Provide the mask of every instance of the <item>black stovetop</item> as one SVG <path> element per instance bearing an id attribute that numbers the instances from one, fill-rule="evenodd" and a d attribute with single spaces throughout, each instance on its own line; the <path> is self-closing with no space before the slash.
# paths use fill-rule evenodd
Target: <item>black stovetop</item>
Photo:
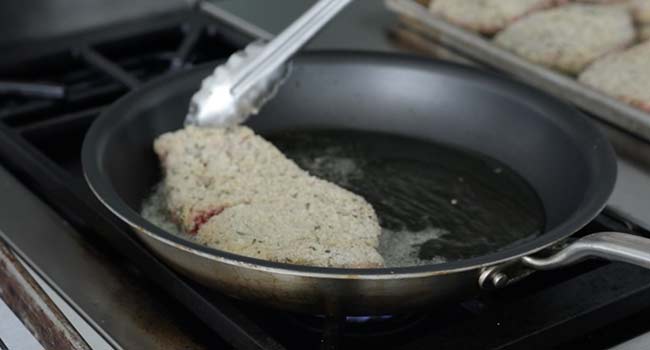
<path id="1" fill-rule="evenodd" d="M 245 43 L 244 38 L 199 15 L 181 13 L 161 19 L 60 43 L 61 47 L 50 47 L 46 55 L 23 53 L 20 59 L 0 60 L 0 162 L 91 241 L 100 240 L 114 248 L 114 254 L 126 257 L 155 284 L 204 322 L 212 332 L 237 348 L 280 349 L 350 349 L 354 348 L 399 349 L 571 349 L 575 348 L 604 349 L 650 330 L 650 271 L 624 264 L 591 261 L 558 271 L 539 272 L 510 287 L 458 303 L 441 306 L 414 314 L 366 318 L 329 317 L 297 315 L 247 304 L 204 289 L 178 276 L 151 256 L 129 233 L 127 229 L 95 200 L 84 182 L 79 157 L 85 131 L 102 110 L 119 98 L 150 80 L 163 75 L 180 73 L 193 65 L 223 58 Z M 606 211 L 575 236 L 603 230 L 625 231 L 650 237 L 649 233 L 613 211 Z"/>

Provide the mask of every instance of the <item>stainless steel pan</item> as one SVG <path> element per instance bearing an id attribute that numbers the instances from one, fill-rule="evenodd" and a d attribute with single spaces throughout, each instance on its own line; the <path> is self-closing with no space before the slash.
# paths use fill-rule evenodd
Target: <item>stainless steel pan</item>
<path id="1" fill-rule="evenodd" d="M 279 94 L 249 125 L 260 133 L 289 129 L 352 129 L 387 132 L 461 147 L 488 155 L 506 164 L 528 181 L 543 202 L 546 218 L 546 232 L 490 254 L 470 259 L 420 267 L 372 269 L 342 269 L 309 267 L 269 262 L 241 256 L 195 244 L 154 226 L 139 215 L 140 203 L 160 177 L 160 170 L 151 146 L 154 138 L 164 132 L 181 128 L 190 97 L 213 66 L 204 66 L 154 82 L 116 103 L 97 120 L 88 133 L 83 148 L 83 163 L 88 183 L 101 201 L 130 226 L 142 241 L 172 267 L 193 279 L 235 297 L 300 312 L 363 315 L 394 313 L 456 299 L 489 288 L 507 285 L 514 278 L 510 268 L 524 266 L 534 269 L 556 268 L 589 257 L 601 257 L 650 267 L 650 243 L 643 238 L 617 233 L 605 233 L 582 238 L 551 258 L 537 258 L 535 254 L 567 238 L 595 217 L 603 208 L 612 190 L 616 175 L 616 163 L 612 149 L 601 133 L 575 109 L 539 91 L 496 75 L 441 62 L 391 55 L 331 52 L 302 55 L 296 60 L 294 72 Z"/>

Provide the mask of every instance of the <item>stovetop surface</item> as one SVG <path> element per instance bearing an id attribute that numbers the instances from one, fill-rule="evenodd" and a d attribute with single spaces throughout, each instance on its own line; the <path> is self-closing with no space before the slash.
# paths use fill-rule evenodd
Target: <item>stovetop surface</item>
<path id="1" fill-rule="evenodd" d="M 377 349 L 500 349 L 571 349 L 576 348 L 605 349 L 650 329 L 650 272 L 630 265 L 592 261 L 557 271 L 539 272 L 510 287 L 455 304 L 440 305 L 416 314 L 386 316 L 379 318 L 332 318 L 298 315 L 258 307 L 211 292 L 180 277 L 156 260 L 129 234 L 127 229 L 95 200 L 84 182 L 79 158 L 82 140 L 89 125 L 112 102 L 150 80 L 168 74 L 175 74 L 194 65 L 226 57 L 245 42 L 244 38 L 212 21 L 196 14 L 179 13 L 159 20 L 67 43 L 44 56 L 0 61 L 0 163 L 61 216 L 92 246 L 100 246 L 107 259 L 125 269 L 121 283 L 128 284 L 147 276 L 141 290 L 161 297 L 173 309 L 160 315 L 177 318 L 183 332 L 196 333 L 197 343 L 228 344 L 238 348 L 279 349 L 306 349 L 310 348 L 347 349 L 372 346 Z M 616 230 L 650 236 L 648 232 L 613 211 L 607 211 L 575 236 L 603 230 Z M 202 326 L 187 327 L 201 320 Z M 48 266 L 39 269 L 47 274 Z"/>
<path id="2" fill-rule="evenodd" d="M 188 2 L 180 0 L 140 0 L 136 1 L 126 0 L 27 0 L 25 1 L 5 1 L 0 4 L 0 34 L 0 48 L 12 50 L 21 47 L 40 45 L 47 41 L 70 35 L 77 35 L 104 27 L 120 25 L 128 21 L 137 20 L 189 8 Z"/>

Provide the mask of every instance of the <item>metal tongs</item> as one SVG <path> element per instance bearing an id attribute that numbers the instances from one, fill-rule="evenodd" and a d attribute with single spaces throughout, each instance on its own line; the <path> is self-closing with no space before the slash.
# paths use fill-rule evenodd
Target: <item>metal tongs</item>
<path id="1" fill-rule="evenodd" d="M 255 42 L 230 57 L 226 63 L 217 67 L 213 74 L 204 79 L 200 90 L 192 97 L 185 125 L 224 127 L 235 125 L 244 122 L 249 116 L 257 113 L 262 106 L 274 96 L 291 71 L 291 64 L 286 62 L 335 16 L 353 0 L 320 0 L 281 33 L 268 43 Z"/>

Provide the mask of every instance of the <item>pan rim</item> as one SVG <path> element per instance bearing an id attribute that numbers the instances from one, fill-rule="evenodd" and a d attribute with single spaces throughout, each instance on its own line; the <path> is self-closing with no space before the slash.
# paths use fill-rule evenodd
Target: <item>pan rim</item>
<path id="1" fill-rule="evenodd" d="M 564 109 L 564 113 L 591 133 L 601 142 L 600 155 L 591 159 L 598 167 L 600 183 L 590 188 L 591 195 L 583 199 L 582 205 L 559 225 L 551 230 L 516 244 L 482 256 L 443 263 L 404 267 L 365 269 L 339 268 L 308 266 L 274 262 L 236 254 L 201 245 L 170 233 L 150 223 L 123 201 L 106 177 L 102 176 L 102 166 L 97 152 L 109 132 L 105 132 L 114 122 L 108 118 L 141 96 L 178 79 L 186 78 L 191 72 L 213 67 L 215 62 L 207 63 L 186 71 L 156 79 L 121 98 L 104 111 L 92 124 L 84 140 L 82 150 L 82 161 L 85 179 L 91 190 L 104 206 L 121 220 L 140 233 L 171 247 L 217 262 L 255 270 L 287 275 L 339 279 L 361 279 L 374 280 L 404 278 L 419 278 L 478 269 L 503 263 L 536 253 L 568 237 L 594 219 L 604 208 L 614 188 L 617 175 L 616 159 L 611 145 L 595 124 L 574 107 L 541 91 L 498 74 L 447 62 L 411 56 L 406 54 L 363 52 L 344 50 L 328 50 L 301 54 L 296 59 L 297 63 L 327 58 L 323 61 L 335 63 L 361 61 L 442 68 L 486 80 L 498 79 L 500 84 L 506 83 L 516 86 L 518 90 L 533 92 L 558 108 Z"/>

